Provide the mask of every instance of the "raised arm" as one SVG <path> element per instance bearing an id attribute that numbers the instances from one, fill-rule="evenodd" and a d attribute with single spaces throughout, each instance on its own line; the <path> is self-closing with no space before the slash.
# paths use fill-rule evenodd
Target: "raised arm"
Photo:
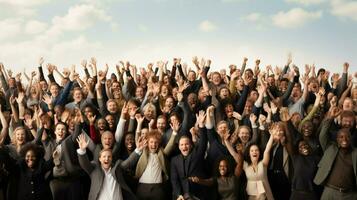
<path id="1" fill-rule="evenodd" d="M 270 137 L 268 142 L 264 151 L 263 158 L 263 160 L 262 161 L 264 166 L 267 167 L 269 164 L 270 157 L 270 153 L 273 143 L 273 134 L 277 134 L 278 130 L 276 125 L 270 133 Z"/>
<path id="2" fill-rule="evenodd" d="M 86 148 L 88 147 L 89 141 L 90 140 L 86 140 L 86 138 L 84 134 L 80 134 L 82 135 L 78 136 L 77 140 L 79 148 L 80 149 L 77 149 L 78 158 L 80 166 L 86 173 L 90 175 L 95 168 L 95 164 L 90 162 L 86 153 Z"/>
<path id="3" fill-rule="evenodd" d="M 322 121 L 321 126 L 322 127 L 320 132 L 319 139 L 321 146 L 324 152 L 326 150 L 330 142 L 330 137 L 328 134 L 330 126 L 333 120 L 334 119 L 339 116 L 339 114 L 342 112 L 336 107 L 331 107 L 329 112 L 326 118 Z"/>
<path id="4" fill-rule="evenodd" d="M 1 109 L 2 109 L 1 103 L 0 105 L 0 119 L 2 126 L 2 128 L 0 138 L 0 147 L 3 144 L 8 134 L 8 130 L 9 132 L 8 128 L 9 126 Z"/>

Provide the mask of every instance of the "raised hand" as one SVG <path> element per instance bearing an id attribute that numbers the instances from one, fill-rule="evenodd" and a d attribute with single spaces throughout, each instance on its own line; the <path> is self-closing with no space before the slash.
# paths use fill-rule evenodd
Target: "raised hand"
<path id="1" fill-rule="evenodd" d="M 139 109 L 139 108 L 134 109 L 133 107 L 131 110 L 130 108 L 129 115 L 131 118 L 134 118 Z M 129 109 L 129 108 L 128 107 L 128 109 Z"/>
<path id="2" fill-rule="evenodd" d="M 173 133 L 176 133 L 177 134 L 180 127 L 180 123 L 178 121 L 174 121 L 176 122 L 170 123 L 171 130 L 172 128 Z"/>
<path id="3" fill-rule="evenodd" d="M 202 110 L 201 109 L 197 115 L 196 113 L 196 120 L 201 128 L 202 126 L 203 128 L 205 121 L 206 117 L 206 113 Z M 208 113 L 208 111 L 211 112 L 209 110 L 210 106 L 207 110 Z"/>
<path id="4" fill-rule="evenodd" d="M 97 63 L 97 61 L 95 57 L 92 57 L 90 61 L 90 64 L 94 66 L 92 67 L 96 67 Z"/>
<path id="5" fill-rule="evenodd" d="M 19 91 L 18 96 L 19 97 L 15 98 L 17 103 L 20 104 L 22 103 L 25 97 L 25 93 L 24 92 L 20 92 Z"/>
<path id="6" fill-rule="evenodd" d="M 44 62 L 44 58 L 42 57 L 40 57 L 38 62 L 40 67 L 41 65 L 42 67 L 42 65 Z"/>
<path id="7" fill-rule="evenodd" d="M 71 72 L 68 68 L 64 68 L 62 73 L 64 76 L 64 77 L 68 78 L 70 76 Z"/>
<path id="8" fill-rule="evenodd" d="M 287 107 L 282 107 L 280 110 L 280 117 L 283 122 L 286 122 L 290 120 L 291 116 L 289 115 L 289 111 Z"/>
<path id="9" fill-rule="evenodd" d="M 142 124 L 144 120 L 144 118 L 140 113 L 136 113 L 138 114 L 135 114 L 135 118 L 138 124 Z M 151 121 L 150 122 L 151 124 Z"/>
<path id="10" fill-rule="evenodd" d="M 254 124 L 255 125 L 256 124 L 257 116 L 255 114 L 251 113 L 249 119 L 252 125 Z"/>
<path id="11" fill-rule="evenodd" d="M 86 142 L 86 137 L 83 133 L 76 138 L 78 139 L 76 139 L 80 149 L 84 151 L 88 146 L 89 144 L 89 138 Z"/>
<path id="12" fill-rule="evenodd" d="M 142 151 L 147 145 L 147 138 L 146 140 L 145 135 L 144 137 L 143 135 L 139 137 L 138 141 L 136 141 L 136 146 L 138 150 Z"/>
<path id="13" fill-rule="evenodd" d="M 122 108 L 121 113 L 121 118 L 124 119 L 125 119 L 129 112 L 128 110 L 129 110 L 126 102 L 125 102 Z"/>
<path id="14" fill-rule="evenodd" d="M 34 72 L 31 72 L 31 76 L 32 80 L 37 74 L 36 71 L 32 71 Z"/>
<path id="15" fill-rule="evenodd" d="M 343 69 L 344 73 L 347 73 L 349 68 L 349 63 L 347 62 L 346 61 L 343 65 Z"/>
<path id="16" fill-rule="evenodd" d="M 90 115 L 87 117 L 89 122 L 90 122 L 90 125 L 94 125 L 96 120 L 96 115 Z"/>
<path id="17" fill-rule="evenodd" d="M 86 61 L 85 59 L 81 61 L 81 66 L 84 68 L 88 67 L 87 66 L 87 59 Z"/>
<path id="18" fill-rule="evenodd" d="M 207 113 L 205 113 L 209 116 L 213 116 L 214 115 L 214 111 L 215 107 L 212 105 L 210 105 L 207 109 Z"/>
<path id="19" fill-rule="evenodd" d="M 242 117 L 239 113 L 234 111 L 233 114 L 233 118 L 238 119 L 236 120 L 241 120 L 242 118 Z"/>
<path id="20" fill-rule="evenodd" d="M 51 105 L 52 103 L 53 97 L 48 95 L 49 94 L 44 94 L 43 96 L 43 100 L 47 105 Z"/>
<path id="21" fill-rule="evenodd" d="M 75 117 L 74 120 L 75 124 L 79 124 L 83 122 L 84 122 L 82 112 L 81 113 L 80 109 L 76 108 L 75 111 L 76 115 L 75 113 Z"/>
<path id="22" fill-rule="evenodd" d="M 13 74 L 12 70 L 8 69 L 10 70 L 7 70 L 8 76 L 11 78 Z"/>
<path id="23" fill-rule="evenodd" d="M 336 107 L 331 107 L 328 114 L 328 118 L 332 119 L 336 118 L 341 114 L 342 110 L 335 106 Z"/>

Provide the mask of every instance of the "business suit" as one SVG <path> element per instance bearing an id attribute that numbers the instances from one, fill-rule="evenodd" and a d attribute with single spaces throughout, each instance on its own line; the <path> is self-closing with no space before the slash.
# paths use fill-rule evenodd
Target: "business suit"
<path id="1" fill-rule="evenodd" d="M 100 194 L 104 179 L 104 172 L 100 164 L 94 162 L 90 162 L 86 154 L 82 155 L 78 154 L 79 163 L 86 173 L 88 173 L 91 179 L 91 186 L 88 199 L 91 200 L 96 200 Z M 136 197 L 128 186 L 125 182 L 122 169 L 134 167 L 140 156 L 134 152 L 129 156 L 129 158 L 124 161 L 118 160 L 110 170 L 110 172 L 117 182 L 121 188 L 123 199 L 128 200 L 136 200 Z"/>
<path id="2" fill-rule="evenodd" d="M 140 158 L 136 167 L 135 177 L 139 180 L 139 184 L 137 188 L 137 194 L 139 199 L 143 199 L 148 200 L 148 199 L 163 200 L 167 199 L 167 196 L 169 193 L 165 188 L 169 179 L 169 163 L 167 162 L 167 158 L 175 147 L 174 142 L 178 134 L 172 134 L 168 143 L 165 148 L 160 147 L 155 154 L 151 155 L 153 157 L 157 156 L 157 160 L 159 164 L 158 168 L 154 168 L 158 170 L 162 169 L 160 173 L 162 178 L 161 183 L 153 183 L 141 182 L 140 179 L 143 175 L 146 170 L 147 170 L 150 158 L 150 154 L 148 148 L 145 148 Z"/>
<path id="3" fill-rule="evenodd" d="M 57 143 L 55 139 L 48 136 L 46 140 L 42 141 L 41 140 L 43 132 L 43 129 L 40 129 L 36 138 L 36 144 L 42 145 L 45 150 L 45 155 L 44 157 L 46 161 L 51 158 L 53 153 L 56 149 L 58 145 L 61 145 L 61 157 L 58 159 L 63 163 L 63 167 L 65 170 L 60 172 L 53 170 L 53 178 L 50 182 L 50 186 L 52 194 L 54 200 L 59 199 L 85 199 L 86 184 L 83 184 L 83 180 L 85 180 L 85 174 L 79 165 L 78 159 L 76 155 L 76 144 L 75 142 L 82 129 L 82 124 L 76 124 L 74 133 L 68 136 L 64 139 Z"/>
<path id="4" fill-rule="evenodd" d="M 330 140 L 330 136 L 328 134 L 332 119 L 327 119 L 322 122 L 322 126 L 319 138 L 321 146 L 324 152 L 323 156 L 318 165 L 318 170 L 314 179 L 315 184 L 320 185 L 324 185 L 326 182 L 335 162 L 337 156 L 340 150 L 336 142 L 334 142 Z M 353 148 L 352 151 L 352 159 L 353 169 L 355 177 L 355 183 L 357 183 L 357 148 Z M 354 197 L 355 198 L 357 197 L 356 193 Z M 325 190 L 327 189 L 325 186 Z"/>
<path id="5" fill-rule="evenodd" d="M 172 158 L 171 163 L 171 182 L 173 189 L 173 196 L 175 200 L 179 195 L 183 195 L 183 196 L 188 194 L 196 196 L 200 198 L 204 199 L 203 193 L 202 186 L 191 182 L 187 179 L 190 177 L 196 176 L 201 178 L 205 177 L 204 170 L 204 156 L 207 146 L 207 130 L 204 128 L 200 128 L 200 138 L 198 144 L 194 146 L 189 154 L 186 158 L 181 154 L 176 156 Z"/>

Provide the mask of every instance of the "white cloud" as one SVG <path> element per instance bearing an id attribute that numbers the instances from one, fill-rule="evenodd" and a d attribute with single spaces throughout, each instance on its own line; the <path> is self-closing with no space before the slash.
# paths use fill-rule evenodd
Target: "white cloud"
<path id="1" fill-rule="evenodd" d="M 257 22 L 261 21 L 263 16 L 262 15 L 261 13 L 253 12 L 255 13 L 251 13 L 246 16 L 243 16 L 241 19 L 245 21 L 252 22 Z"/>
<path id="2" fill-rule="evenodd" d="M 357 21 L 357 1 L 336 0 L 335 0 L 332 0 L 331 3 L 331 13 L 336 16 L 344 18 L 348 18 Z"/>
<path id="3" fill-rule="evenodd" d="M 0 0 L 0 4 L 6 4 L 16 6 L 29 7 L 42 5 L 49 2 L 51 0 Z"/>
<path id="4" fill-rule="evenodd" d="M 37 13 L 37 9 L 41 6 L 45 4 L 50 2 L 52 0 L 0 0 L 0 17 L 5 17 L 17 15 L 15 16 L 20 17 L 24 17 L 33 16 Z"/>
<path id="5" fill-rule="evenodd" d="M 204 32 L 211 32 L 217 30 L 217 26 L 212 22 L 208 20 L 205 20 L 200 23 L 198 28 L 200 28 L 198 29 Z"/>
<path id="6" fill-rule="evenodd" d="M 308 23 L 318 19 L 322 17 L 322 11 L 310 12 L 300 8 L 294 8 L 286 12 L 282 11 L 272 16 L 272 21 L 275 26 L 282 28 L 297 28 L 302 26 Z"/>
<path id="7" fill-rule="evenodd" d="M 35 20 L 30 20 L 32 21 L 28 21 L 25 26 L 25 32 L 28 34 L 36 34 L 44 32 L 47 28 L 47 24 L 46 23 Z"/>
<path id="8" fill-rule="evenodd" d="M 320 4 L 324 2 L 326 2 L 326 0 L 284 0 L 289 3 L 294 3 L 301 4 L 306 6 L 311 5 L 315 5 Z"/>
<path id="9" fill-rule="evenodd" d="M 0 25 L 1 29 L 0 34 L 0 40 L 2 40 L 16 37 L 17 36 L 21 33 L 21 28 L 23 21 L 20 19 L 5 19 L 1 21 L 0 20 Z"/>
<path id="10" fill-rule="evenodd" d="M 52 28 L 56 30 L 73 31 L 81 31 L 86 29 L 90 27 L 99 21 L 110 21 L 111 17 L 107 15 L 105 11 L 93 5 L 89 4 L 82 4 L 80 5 L 76 5 L 72 7 L 69 8 L 68 13 L 64 16 L 63 17 L 57 16 L 52 19 L 53 26 Z"/>

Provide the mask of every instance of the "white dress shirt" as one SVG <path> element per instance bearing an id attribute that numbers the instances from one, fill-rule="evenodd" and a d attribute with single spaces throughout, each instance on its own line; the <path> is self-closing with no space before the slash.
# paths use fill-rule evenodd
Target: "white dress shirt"
<path id="1" fill-rule="evenodd" d="M 154 184 L 158 183 L 162 183 L 162 169 L 159 162 L 158 155 L 157 153 L 149 153 L 148 162 L 147 166 L 145 170 L 139 180 L 139 183 Z"/>
<path id="2" fill-rule="evenodd" d="M 123 200 L 122 192 L 120 187 L 118 183 L 111 173 L 111 169 L 110 169 L 107 171 L 103 169 L 104 174 L 104 178 L 100 192 L 98 198 L 98 200 Z"/>

